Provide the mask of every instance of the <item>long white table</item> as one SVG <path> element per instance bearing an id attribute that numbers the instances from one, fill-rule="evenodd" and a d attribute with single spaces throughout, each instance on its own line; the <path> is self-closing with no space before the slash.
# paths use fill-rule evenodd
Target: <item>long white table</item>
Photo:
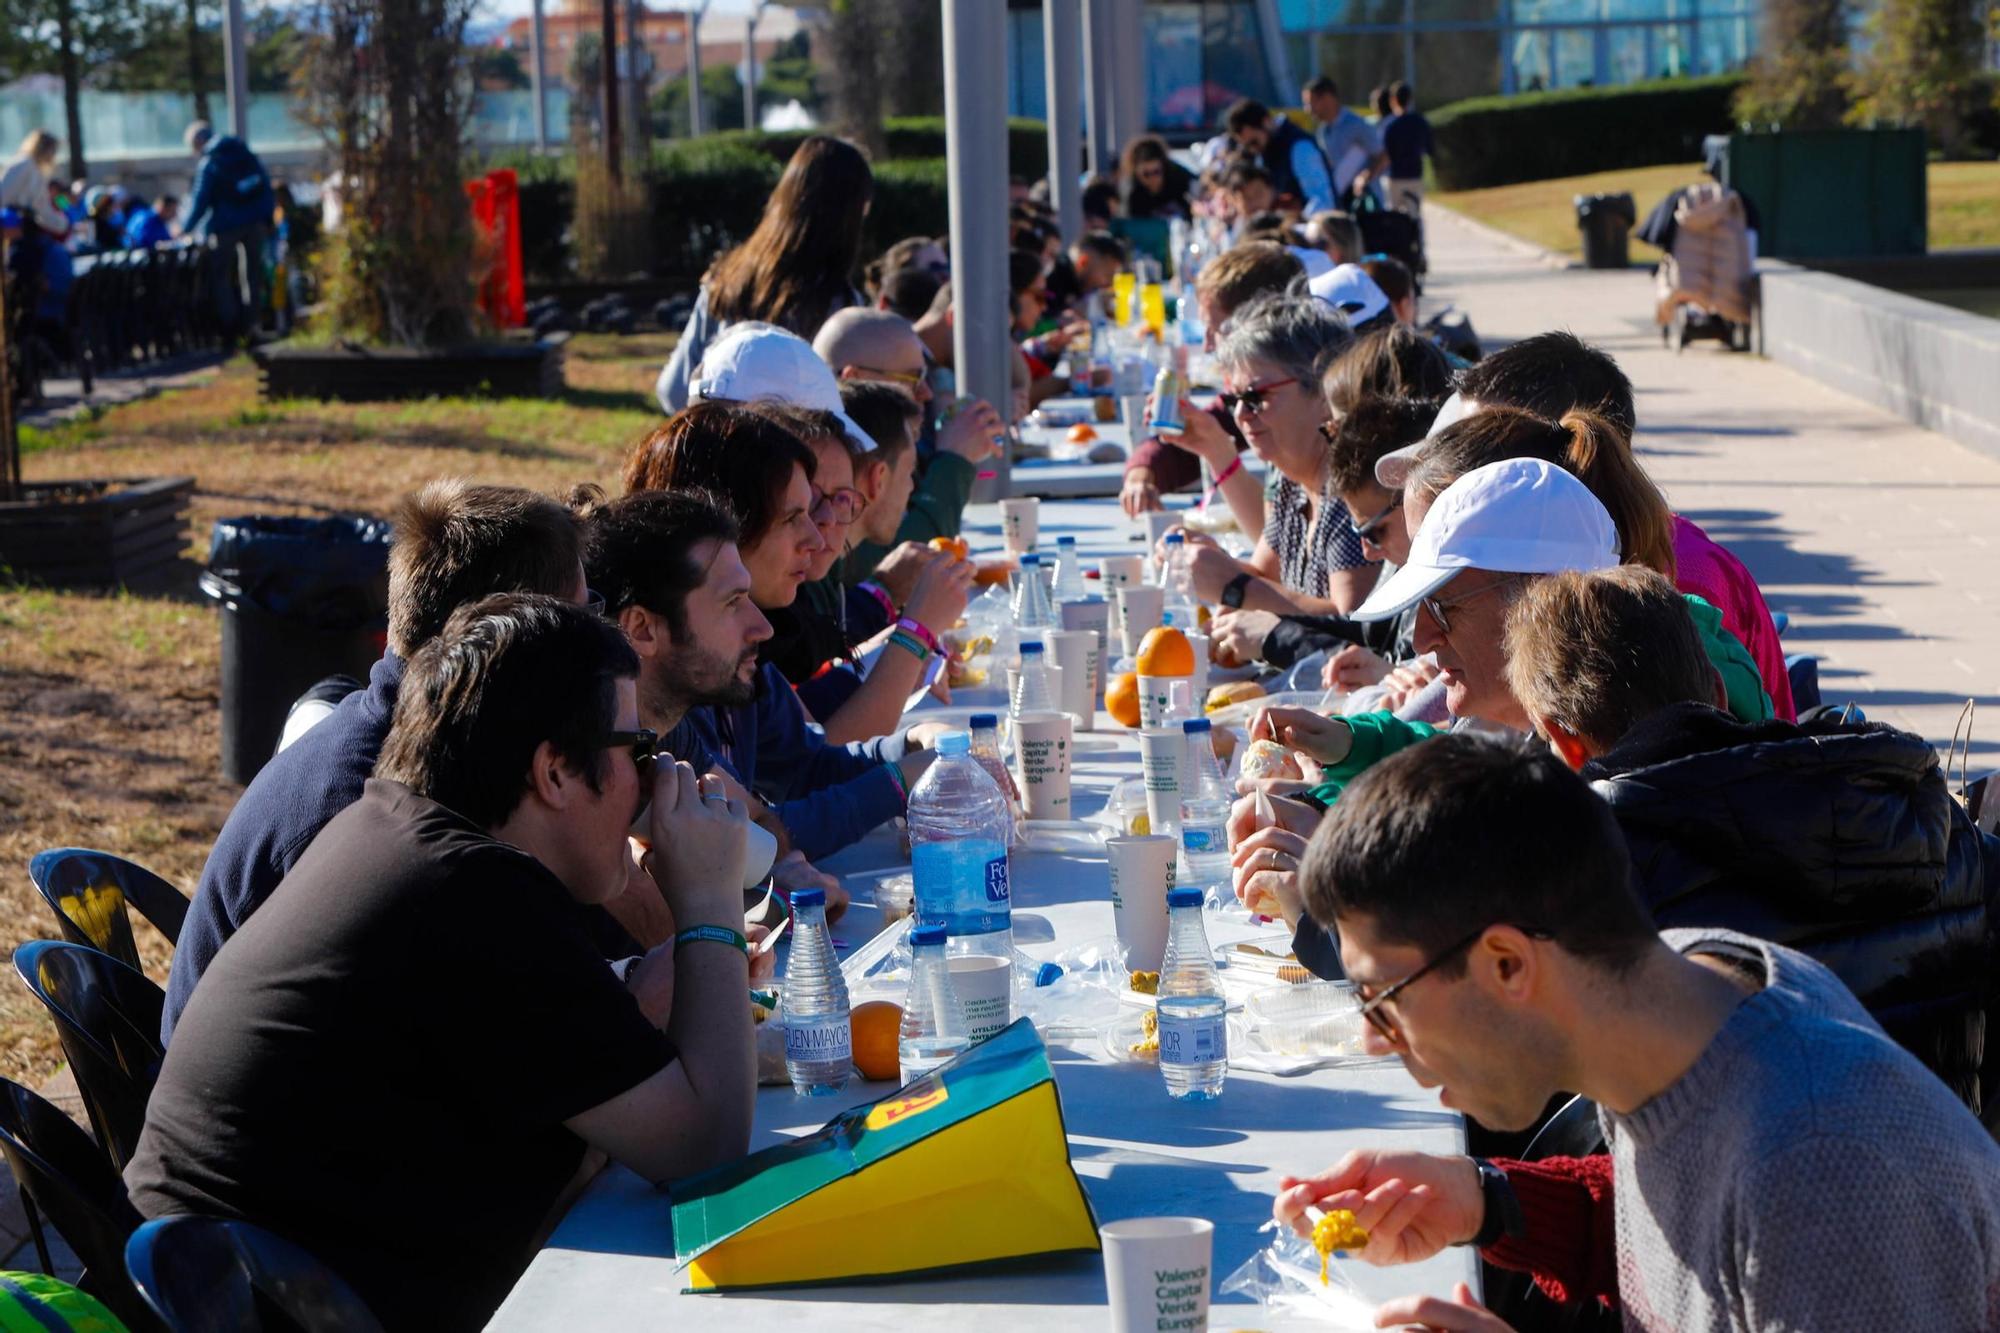
<path id="1" fill-rule="evenodd" d="M 1279 1176 L 1321 1170 L 1354 1147 L 1385 1146 L 1448 1153 L 1464 1151 L 1463 1123 L 1392 1063 L 1339 1068 L 1284 1078 L 1232 1069 L 1219 1102 L 1182 1105 L 1167 1099 L 1155 1065 L 1112 1061 L 1098 1039 L 1049 1045 L 1074 1163 L 1100 1223 L 1133 1216 L 1192 1213 L 1216 1223 L 1213 1275 L 1217 1284 L 1258 1249 Z M 1102 1266 L 1096 1255 L 929 1281 L 710 1296 L 682 1295 L 674 1260 L 668 1197 L 615 1165 L 593 1182 L 533 1261 L 490 1325 L 499 1330 L 642 1328 L 760 1330 L 803 1319 L 816 1329 L 905 1329 L 925 1306 L 945 1306 L 957 1328 L 1101 1329 L 1106 1321 Z M 1114 933 L 1102 857 L 1031 851 L 1016 856 L 1013 883 L 1019 947 L 1035 958 Z M 871 898 L 878 879 L 906 866 L 886 828 L 823 863 L 842 876 L 856 902 L 833 933 L 856 948 L 881 926 Z M 1078 749 L 1073 791 L 1078 819 L 1098 812 L 1116 781 L 1138 773 L 1136 738 L 1102 714 Z M 884 1096 L 892 1087 L 854 1080 L 842 1097 L 807 1102 L 784 1087 L 759 1090 L 752 1148 L 760 1148 L 817 1128 L 839 1110 Z M 1371 1301 L 1411 1292 L 1448 1293 L 1457 1281 L 1478 1282 L 1473 1252 L 1456 1248 L 1418 1265 L 1391 1270 L 1346 1263 L 1346 1274 Z M 1085 555 L 1133 552 L 1128 522 L 1109 505 L 1045 504 L 1040 525 L 1049 550 L 1057 532 L 1072 531 Z M 998 546 L 998 511 L 984 505 L 966 516 L 975 546 Z M 1210 922 L 1211 940 L 1219 945 L 1257 932 L 1219 916 Z M 1234 1328 L 1254 1312 L 1246 1305 L 1218 1304 L 1210 1326 Z M 1000 706 L 1000 694 L 987 689 L 954 699 L 954 709 Z"/>

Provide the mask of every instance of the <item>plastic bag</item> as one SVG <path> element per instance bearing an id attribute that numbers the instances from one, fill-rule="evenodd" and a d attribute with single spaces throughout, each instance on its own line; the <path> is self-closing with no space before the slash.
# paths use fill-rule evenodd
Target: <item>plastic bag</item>
<path id="1" fill-rule="evenodd" d="M 1098 1036 L 1118 1016 L 1121 1007 L 1120 996 L 1129 986 L 1129 974 L 1123 966 L 1122 953 L 1115 938 L 1105 937 L 1065 950 L 1037 968 L 1034 984 L 1016 992 L 1021 1015 L 1029 1017 L 1046 1040 Z"/>
<path id="2" fill-rule="evenodd" d="M 1271 1241 L 1225 1279 L 1218 1290 L 1219 1296 L 1243 1295 L 1260 1305 L 1266 1323 L 1308 1322 L 1318 1326 L 1358 1330 L 1374 1329 L 1374 1304 L 1364 1299 L 1342 1273 L 1338 1259 L 1329 1263 L 1327 1283 L 1320 1283 L 1321 1258 L 1309 1241 L 1273 1220 L 1259 1230 L 1272 1233 Z"/>

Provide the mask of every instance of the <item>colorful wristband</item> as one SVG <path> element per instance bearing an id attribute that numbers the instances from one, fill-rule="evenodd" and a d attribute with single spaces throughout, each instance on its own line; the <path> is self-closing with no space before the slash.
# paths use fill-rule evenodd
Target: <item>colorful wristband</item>
<path id="1" fill-rule="evenodd" d="M 898 630 L 891 634 L 888 642 L 892 645 L 903 649 L 908 652 L 920 662 L 928 662 L 931 652 L 908 633 Z"/>
<path id="2" fill-rule="evenodd" d="M 929 628 L 913 618 L 904 615 L 895 621 L 896 629 L 906 632 L 920 642 L 931 652 L 940 652 L 941 648 L 938 638 Z"/>
<path id="3" fill-rule="evenodd" d="M 744 934 L 726 927 L 713 925 L 700 925 L 679 932 L 674 938 L 675 953 L 690 943 L 705 942 L 729 945 L 748 956 L 749 946 Z"/>
<path id="4" fill-rule="evenodd" d="M 860 583 L 858 587 L 878 602 L 887 618 L 893 622 L 899 614 L 899 610 L 887 591 L 877 582 L 871 580 Z"/>
<path id="5" fill-rule="evenodd" d="M 1220 473 L 1215 476 L 1213 485 L 1217 487 L 1243 469 L 1243 455 L 1240 451 L 1229 465 Z"/>

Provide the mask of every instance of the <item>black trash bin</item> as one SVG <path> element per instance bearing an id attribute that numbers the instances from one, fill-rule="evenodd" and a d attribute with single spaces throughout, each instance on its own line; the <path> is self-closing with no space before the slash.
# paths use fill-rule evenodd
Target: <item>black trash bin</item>
<path id="1" fill-rule="evenodd" d="M 1629 265 L 1628 235 L 1636 223 L 1636 206 L 1631 193 L 1574 196 L 1577 224 L 1582 234 L 1585 267 L 1592 269 L 1623 269 Z"/>
<path id="2" fill-rule="evenodd" d="M 247 516 L 219 519 L 214 526 L 208 568 L 199 578 L 201 589 L 221 604 L 221 649 L 222 762 L 225 778 L 246 785 L 274 753 L 288 709 L 295 698 L 322 678 L 339 672 L 364 678 L 385 647 L 389 523 L 369 518 L 318 519 Z"/>

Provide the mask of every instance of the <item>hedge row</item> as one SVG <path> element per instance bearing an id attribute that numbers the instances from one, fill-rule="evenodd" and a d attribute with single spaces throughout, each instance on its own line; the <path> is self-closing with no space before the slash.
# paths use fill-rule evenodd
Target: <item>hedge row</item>
<path id="1" fill-rule="evenodd" d="M 1465 100 L 1429 113 L 1435 139 L 1434 166 L 1438 188 L 1446 190 L 1481 188 L 1633 167 L 1699 161 L 1703 136 L 1732 129 L 1731 102 L 1744 79 L 1740 74 L 1700 78 L 1674 79 L 1610 88 L 1586 88 Z"/>
<path id="2" fill-rule="evenodd" d="M 719 253 L 749 237 L 779 176 L 783 158 L 726 134 L 660 150 L 648 168 L 652 254 L 649 270 L 656 278 L 694 283 Z M 875 196 L 868 216 L 864 253 L 871 256 L 906 235 L 945 233 L 949 224 L 946 163 L 941 156 L 927 159 L 885 161 L 874 164 Z M 556 281 L 569 275 L 568 235 L 574 200 L 573 186 L 563 173 L 541 169 L 522 179 L 521 222 L 525 266 L 537 280 Z"/>

